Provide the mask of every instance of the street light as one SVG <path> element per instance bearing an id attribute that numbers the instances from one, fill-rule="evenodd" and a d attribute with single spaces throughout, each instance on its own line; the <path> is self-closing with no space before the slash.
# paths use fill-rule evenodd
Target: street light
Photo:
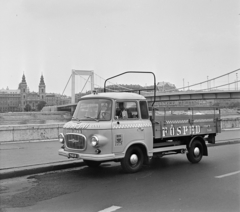
<path id="1" fill-rule="evenodd" d="M 207 77 L 207 91 L 209 88 L 208 76 Z"/>
<path id="2" fill-rule="evenodd" d="M 236 73 L 236 90 L 238 90 L 238 73 Z"/>
<path id="3" fill-rule="evenodd" d="M 230 87 L 229 82 L 229 73 L 228 76 L 228 91 Z"/>

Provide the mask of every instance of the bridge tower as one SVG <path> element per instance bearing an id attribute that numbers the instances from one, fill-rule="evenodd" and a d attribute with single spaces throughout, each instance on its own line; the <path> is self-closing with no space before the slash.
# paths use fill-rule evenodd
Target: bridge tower
<path id="1" fill-rule="evenodd" d="M 90 70 L 72 70 L 72 82 L 71 97 L 71 103 L 73 103 L 74 105 L 75 101 L 75 75 L 82 75 L 89 76 L 91 84 L 91 91 L 95 90 L 94 89 L 94 72 Z"/>

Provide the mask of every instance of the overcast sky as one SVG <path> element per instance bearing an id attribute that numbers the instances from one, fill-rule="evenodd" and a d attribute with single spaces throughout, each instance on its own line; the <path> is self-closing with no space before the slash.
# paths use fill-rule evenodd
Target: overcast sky
<path id="1" fill-rule="evenodd" d="M 92 70 L 103 78 L 107 78 L 122 72 L 133 70 L 142 71 L 154 71 L 158 81 L 166 81 L 174 84 L 178 87 L 183 86 L 183 79 L 191 84 L 206 80 L 208 76 L 212 78 L 240 68 L 240 0 L 104 0 L 0 0 L 0 88 L 17 89 L 24 72 L 30 91 L 38 91 L 41 74 L 44 76 L 47 92 L 62 93 L 73 69 L 82 70 Z M 140 75 L 121 78 L 116 82 L 121 83 L 148 85 L 152 84 L 152 76 Z M 78 77 L 76 81 L 76 91 L 81 91 L 84 80 Z M 104 84 L 97 76 L 95 80 L 95 84 Z M 70 83 L 65 93 L 70 95 Z"/>

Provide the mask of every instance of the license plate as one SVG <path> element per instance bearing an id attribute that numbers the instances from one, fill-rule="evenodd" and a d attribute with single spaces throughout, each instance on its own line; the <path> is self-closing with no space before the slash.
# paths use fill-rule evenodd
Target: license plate
<path id="1" fill-rule="evenodd" d="M 72 158 L 79 158 L 79 155 L 73 153 L 69 153 L 69 157 Z"/>

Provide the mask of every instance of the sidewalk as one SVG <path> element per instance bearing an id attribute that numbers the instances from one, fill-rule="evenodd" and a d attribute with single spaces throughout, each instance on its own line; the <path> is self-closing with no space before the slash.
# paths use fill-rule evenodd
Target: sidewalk
<path id="1" fill-rule="evenodd" d="M 48 141 L 28 142 L 6 143 L 0 144 L 0 179 L 4 179 L 8 178 L 40 173 L 48 171 L 77 167 L 83 166 L 84 164 L 82 160 L 67 159 L 67 158 L 58 155 L 58 150 L 61 145 L 57 140 L 52 140 Z M 231 130 L 226 130 L 216 136 L 216 145 L 208 144 L 209 147 L 215 147 L 213 146 L 232 144 L 236 143 L 240 143 L 240 129 L 235 129 Z"/>
<path id="2" fill-rule="evenodd" d="M 0 144 L 0 180 L 3 179 L 38 173 L 49 171 L 57 170 L 67 168 L 77 167 L 84 164 L 82 160 L 69 159 L 58 155 L 58 150 L 61 145 L 57 140 L 51 140 L 49 141 L 23 142 L 13 143 L 8 143 Z"/>

